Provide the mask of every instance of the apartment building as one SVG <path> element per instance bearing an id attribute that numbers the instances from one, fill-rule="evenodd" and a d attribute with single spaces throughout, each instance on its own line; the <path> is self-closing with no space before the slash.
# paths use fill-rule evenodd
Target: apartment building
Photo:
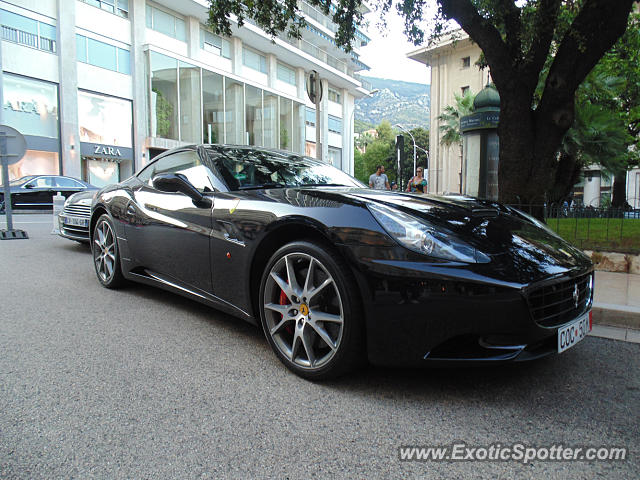
<path id="1" fill-rule="evenodd" d="M 28 152 L 22 160 L 10 167 L 10 178 L 33 174 L 64 174 L 81 178 L 99 186 L 123 180 L 165 149 L 193 143 L 224 143 L 262 146 L 315 155 L 315 127 L 321 128 L 322 159 L 353 174 L 353 118 L 354 100 L 367 94 L 370 88 L 356 73 L 369 68 L 359 60 L 360 49 L 370 40 L 359 30 L 352 53 L 336 47 L 334 36 L 337 28 L 330 18 L 302 0 L 298 3 L 308 24 L 301 39 L 289 39 L 285 34 L 273 39 L 251 22 L 234 29 L 231 38 L 215 35 L 206 26 L 209 3 L 205 0 L 0 0 L 3 105 L 1 122 L 17 129 L 26 136 Z M 323 82 L 320 126 L 316 126 L 315 106 L 308 98 L 305 86 L 309 71 L 318 70 Z"/>

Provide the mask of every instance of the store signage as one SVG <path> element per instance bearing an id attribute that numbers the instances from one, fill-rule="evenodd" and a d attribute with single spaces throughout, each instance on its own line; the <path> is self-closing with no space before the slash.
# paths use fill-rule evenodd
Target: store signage
<path id="1" fill-rule="evenodd" d="M 96 144 L 94 147 L 94 152 L 97 156 L 101 156 L 105 155 L 112 156 L 122 157 L 122 153 L 118 147 L 110 147 L 102 145 Z"/>
<path id="2" fill-rule="evenodd" d="M 486 112 L 476 112 L 466 116 L 463 116 L 460 120 L 460 130 L 463 132 L 480 129 L 488 129 L 497 128 L 499 121 L 499 111 L 490 111 Z"/>
<path id="3" fill-rule="evenodd" d="M 81 155 L 85 157 L 103 158 L 118 162 L 122 160 L 133 160 L 133 149 L 126 147 L 110 145 L 100 144 L 92 142 L 80 142 L 81 150 Z"/>

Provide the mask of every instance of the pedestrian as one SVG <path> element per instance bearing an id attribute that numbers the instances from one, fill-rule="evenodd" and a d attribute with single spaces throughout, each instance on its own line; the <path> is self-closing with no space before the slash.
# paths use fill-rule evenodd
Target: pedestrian
<path id="1" fill-rule="evenodd" d="M 418 167 L 417 170 L 416 175 L 409 180 L 406 191 L 409 192 L 414 192 L 425 193 L 427 185 L 427 181 L 423 176 L 423 167 Z"/>
<path id="2" fill-rule="evenodd" d="M 396 191 L 398 190 L 398 186 L 396 182 L 394 181 L 392 181 L 391 184 L 391 189 L 392 191 Z"/>
<path id="3" fill-rule="evenodd" d="M 376 172 L 369 177 L 369 187 L 378 190 L 390 190 L 390 186 L 389 181 L 387 175 L 383 172 L 385 171 L 384 166 L 378 165 L 376 168 Z"/>

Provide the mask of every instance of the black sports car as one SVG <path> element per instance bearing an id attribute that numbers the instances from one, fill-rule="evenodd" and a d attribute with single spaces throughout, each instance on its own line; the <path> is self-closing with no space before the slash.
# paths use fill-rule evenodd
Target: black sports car
<path id="1" fill-rule="evenodd" d="M 13 209 L 47 209 L 51 210 L 53 207 L 53 196 L 60 192 L 65 198 L 77 192 L 87 190 L 98 190 L 98 188 L 90 184 L 78 179 L 66 176 L 54 175 L 31 175 L 10 181 L 11 203 Z M 0 210 L 4 211 L 4 190 L 0 187 Z"/>
<path id="2" fill-rule="evenodd" d="M 205 145 L 182 148 L 164 153 L 133 177 L 102 190 L 93 201 L 91 223 L 93 259 L 99 281 L 107 288 L 119 287 L 125 279 L 153 285 L 193 298 L 261 326 L 271 347 L 286 366 L 301 376 L 318 379 L 337 375 L 368 359 L 373 364 L 406 365 L 527 360 L 565 350 L 583 338 L 589 329 L 593 289 L 593 266 L 588 258 L 531 217 L 501 204 L 464 197 L 438 197 L 369 190 L 351 177 L 327 164 L 291 153 L 246 147 Z"/>

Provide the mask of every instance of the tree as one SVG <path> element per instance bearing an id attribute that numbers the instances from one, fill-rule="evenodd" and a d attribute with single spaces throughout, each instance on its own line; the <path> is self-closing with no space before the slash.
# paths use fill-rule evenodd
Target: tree
<path id="1" fill-rule="evenodd" d="M 557 152 L 564 136 L 573 123 L 575 114 L 575 93 L 582 81 L 624 32 L 634 0 L 577 0 L 564 2 L 557 0 L 437 0 L 437 14 L 434 22 L 432 39 L 442 35 L 450 20 L 455 20 L 481 49 L 501 98 L 501 113 L 498 134 L 500 138 L 499 187 L 500 200 L 510 203 L 518 201 L 529 202 L 554 189 L 558 165 Z M 285 30 L 291 35 L 299 36 L 304 22 L 299 19 L 296 0 L 214 0 L 210 0 L 209 22 L 216 33 L 231 35 L 231 14 L 235 15 L 240 26 L 246 17 L 252 18 L 261 28 L 273 35 Z M 337 0 L 337 6 L 331 14 L 329 0 L 308 0 L 337 22 L 336 44 L 350 50 L 356 27 L 362 23 L 361 0 Z M 416 44 L 422 43 L 426 33 L 419 27 L 427 0 L 377 0 L 380 12 L 385 13 L 394 5 L 405 18 L 405 34 Z M 534 95 L 539 81 L 545 86 L 538 102 L 534 101 Z M 546 77 L 540 78 L 549 54 L 553 58 Z M 542 217 L 542 207 L 534 213 Z"/>
<path id="2" fill-rule="evenodd" d="M 460 119 L 465 116 L 471 114 L 473 110 L 473 103 L 475 96 L 468 90 L 462 95 L 454 94 L 456 105 L 448 105 L 444 108 L 443 112 L 437 119 L 442 122 L 440 129 L 443 134 L 441 138 L 441 143 L 448 146 L 456 144 L 462 146 L 462 137 L 460 129 Z"/>

